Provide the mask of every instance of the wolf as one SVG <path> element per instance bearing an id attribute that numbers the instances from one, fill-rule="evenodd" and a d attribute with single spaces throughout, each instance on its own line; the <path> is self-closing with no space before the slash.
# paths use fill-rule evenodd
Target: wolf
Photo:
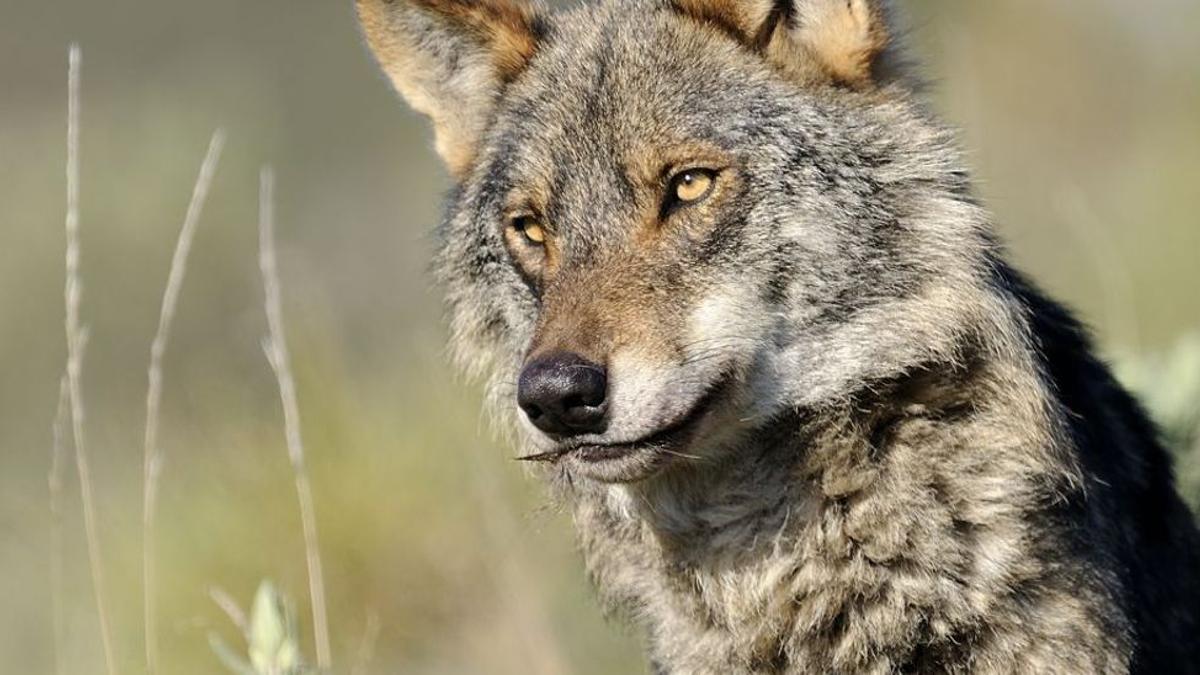
<path id="1" fill-rule="evenodd" d="M 364 39 L 397 91 L 433 123 L 437 149 L 453 178 L 434 265 L 447 296 L 453 351 L 464 368 L 485 381 L 491 408 L 573 517 L 586 567 L 606 607 L 644 630 L 651 666 L 659 673 L 1200 673 L 1200 533 L 1173 485 L 1171 464 L 1150 420 L 1097 357 L 1082 325 L 1010 265 L 951 130 L 931 112 L 901 43 L 895 8 L 879 0 L 603 0 L 554 11 L 509 0 L 356 0 Z"/>

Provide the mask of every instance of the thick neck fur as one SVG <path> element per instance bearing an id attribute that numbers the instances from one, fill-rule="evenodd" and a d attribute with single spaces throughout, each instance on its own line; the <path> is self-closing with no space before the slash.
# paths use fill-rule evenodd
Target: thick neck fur
<path id="1" fill-rule="evenodd" d="M 1097 610 L 1107 605 L 1104 565 L 1077 564 L 1089 554 L 1078 523 L 1070 527 L 1083 485 L 1070 453 L 1061 451 L 1054 409 L 1032 359 L 1000 357 L 1007 351 L 978 348 L 959 364 L 934 365 L 873 386 L 839 405 L 785 415 L 730 449 L 722 463 L 689 466 L 636 486 L 580 488 L 574 501 L 576 522 L 589 570 L 608 603 L 648 627 L 652 653 L 665 673 L 1120 672 L 1128 665 L 1128 627 Z"/>

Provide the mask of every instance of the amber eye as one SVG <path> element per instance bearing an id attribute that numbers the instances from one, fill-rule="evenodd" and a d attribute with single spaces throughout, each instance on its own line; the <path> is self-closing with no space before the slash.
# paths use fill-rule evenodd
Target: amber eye
<path id="1" fill-rule="evenodd" d="M 532 216 L 518 216 L 511 219 L 510 224 L 510 228 L 517 233 L 523 236 L 528 243 L 539 246 L 544 245 L 546 238 L 546 232 L 542 225 Z"/>
<path id="2" fill-rule="evenodd" d="M 685 205 L 697 203 L 707 197 L 712 191 L 715 181 L 715 173 L 707 169 L 688 169 L 672 177 L 669 196 L 679 205 Z"/>

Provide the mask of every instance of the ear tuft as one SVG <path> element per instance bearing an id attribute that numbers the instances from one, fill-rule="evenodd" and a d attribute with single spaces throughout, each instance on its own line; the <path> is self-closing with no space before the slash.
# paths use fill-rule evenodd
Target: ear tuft
<path id="1" fill-rule="evenodd" d="M 854 86 L 859 86 L 870 83 L 876 61 L 888 45 L 889 39 L 886 18 L 880 3 L 866 0 L 802 0 L 803 7 L 799 15 L 795 38 L 816 58 L 835 81 Z"/>
<path id="2" fill-rule="evenodd" d="M 462 177 L 472 165 L 489 115 L 502 86 L 519 75 L 537 52 L 540 20 L 528 6 L 516 0 L 355 0 L 359 19 L 369 47 L 399 93 L 418 111 L 430 117 L 434 124 L 437 150 L 453 174 Z"/>
<path id="3" fill-rule="evenodd" d="M 787 77 L 799 83 L 830 82 L 857 88 L 875 84 L 875 74 L 888 70 L 880 66 L 890 42 L 889 26 L 883 0 L 673 0 L 674 10 L 688 17 L 718 28 L 761 53 Z"/>

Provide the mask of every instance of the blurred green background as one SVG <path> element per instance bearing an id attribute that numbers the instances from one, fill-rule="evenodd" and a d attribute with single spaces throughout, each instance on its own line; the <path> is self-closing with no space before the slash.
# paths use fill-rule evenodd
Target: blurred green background
<path id="1" fill-rule="evenodd" d="M 82 199 L 84 315 L 92 334 L 84 375 L 89 435 L 119 659 L 125 673 L 142 671 L 140 567 L 141 448 L 147 359 L 170 257 L 202 154 L 214 127 L 226 127 L 229 141 L 197 239 L 167 362 L 162 444 L 166 457 L 159 517 L 161 632 L 165 673 L 219 673 L 206 637 L 214 629 L 234 642 L 237 634 L 206 594 L 216 584 L 248 603 L 260 579 L 271 578 L 297 600 L 311 654 L 303 550 L 275 385 L 258 343 L 266 330 L 256 263 L 257 171 L 266 162 L 278 169 L 278 230 L 287 317 L 322 537 L 337 672 L 351 672 L 370 623 L 380 626 L 374 657 L 359 673 L 644 673 L 636 637 L 600 617 L 571 546 L 569 524 L 489 435 L 474 392 L 446 366 L 438 297 L 425 272 L 445 177 L 432 152 L 429 129 L 395 99 L 361 46 L 349 0 L 7 2 L 0 11 L 0 608 L 0 673 L 51 672 L 53 665 L 47 487 L 51 428 L 65 348 L 62 327 L 66 45 L 78 40 L 84 50 Z M 1000 2 L 909 1 L 914 49 L 926 62 L 934 105 L 962 129 L 980 187 L 1019 263 L 1094 326 L 1107 353 L 1153 394 L 1168 380 L 1200 372 L 1175 344 L 1200 328 L 1200 9 L 1193 0 L 1008 0 Z M 66 485 L 68 673 L 103 671 L 75 482 Z M 1166 393 L 1169 423 L 1195 424 L 1195 386 L 1185 383 Z M 1185 456 L 1190 498 L 1200 497 L 1200 475 Z M 1181 448 L 1196 441 L 1185 429 L 1172 437 Z"/>

